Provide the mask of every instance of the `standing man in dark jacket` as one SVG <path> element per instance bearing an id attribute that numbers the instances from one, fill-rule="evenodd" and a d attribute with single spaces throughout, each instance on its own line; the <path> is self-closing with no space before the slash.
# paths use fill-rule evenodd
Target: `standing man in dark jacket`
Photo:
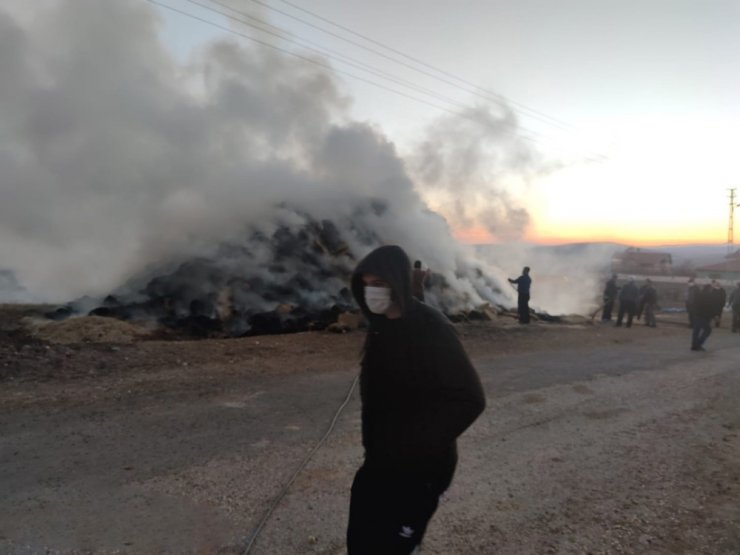
<path id="1" fill-rule="evenodd" d="M 645 324 L 650 327 L 656 327 L 656 322 L 655 313 L 657 308 L 658 296 L 656 287 L 650 279 L 647 279 L 645 285 L 642 290 L 642 296 L 641 300 L 645 316 Z"/>
<path id="2" fill-rule="evenodd" d="M 440 495 L 450 486 L 457 462 L 456 440 L 484 410 L 485 400 L 481 383 L 452 326 L 443 314 L 413 298 L 411 292 L 411 264 L 405 252 L 399 246 L 384 246 L 373 251 L 359 263 L 352 277 L 352 293 L 369 323 L 361 367 L 362 437 L 366 457 L 352 484 L 347 541 L 349 555 L 409 554 L 420 544 L 429 521 L 436 510 Z"/>
<path id="3" fill-rule="evenodd" d="M 710 284 L 706 284 L 697 294 L 695 303 L 694 320 L 694 325 L 692 333 L 692 343 L 691 350 L 696 351 L 705 351 L 703 344 L 712 333 L 711 321 L 715 311 L 713 304 L 712 288 Z"/>
<path id="4" fill-rule="evenodd" d="M 713 314 L 712 318 L 716 328 L 720 327 L 722 315 L 727 298 L 726 292 L 719 282 L 716 280 L 712 280 L 711 285 L 711 294 L 713 310 Z"/>
<path id="5" fill-rule="evenodd" d="M 616 326 L 621 328 L 625 313 L 627 316 L 626 327 L 631 327 L 636 308 L 639 295 L 639 290 L 635 282 L 634 277 L 630 277 L 627 284 L 622 287 L 619 297 L 619 308 Z"/>
<path id="6" fill-rule="evenodd" d="M 617 285 L 617 274 L 613 274 L 611 278 L 607 282 L 603 294 L 603 304 L 602 321 L 611 321 L 613 308 L 619 289 Z"/>
<path id="7" fill-rule="evenodd" d="M 530 299 L 531 278 L 529 276 L 530 268 L 526 265 L 522 271 L 522 275 L 515 279 L 508 278 L 508 281 L 513 284 L 517 284 L 518 298 L 518 310 L 519 322 L 522 324 L 528 324 L 530 321 L 530 312 L 528 303 Z"/>

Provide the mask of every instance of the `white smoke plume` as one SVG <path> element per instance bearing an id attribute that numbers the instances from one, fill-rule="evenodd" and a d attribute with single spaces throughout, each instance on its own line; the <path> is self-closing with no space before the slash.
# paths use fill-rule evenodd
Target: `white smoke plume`
<path id="1" fill-rule="evenodd" d="M 528 211 L 512 197 L 512 190 L 525 193 L 532 178 L 550 171 L 529 143 L 521 136 L 516 114 L 504 105 L 495 106 L 500 113 L 495 114 L 491 106 L 479 105 L 459 115 L 443 117 L 429 125 L 424 140 L 419 143 L 416 153 L 411 157 L 410 167 L 423 194 L 433 209 L 443 211 L 453 227 L 464 228 L 480 228 L 486 230 L 499 241 L 515 241 L 521 239 L 530 221 Z"/>
<path id="2" fill-rule="evenodd" d="M 497 245 L 481 245 L 476 249 L 480 258 L 489 264 L 503 266 L 512 278 L 518 276 L 525 265 L 531 268 L 533 295 L 531 304 L 536 308 L 545 310 L 551 314 L 591 314 L 597 309 L 606 280 L 611 276 L 611 256 L 624 246 L 610 243 L 574 244 L 555 247 L 525 245 L 512 243 Z"/>
<path id="3" fill-rule="evenodd" d="M 455 150 L 445 141 L 426 141 L 422 157 L 412 163 L 416 186 L 392 143 L 375 128 L 347 118 L 348 100 L 336 78 L 326 69 L 266 48 L 224 39 L 207 44 L 183 64 L 160 42 L 158 13 L 146 2 L 85 0 L 46 0 L 0 9 L 0 267 L 10 269 L 35 300 L 63 301 L 82 295 L 104 295 L 139 275 L 152 273 L 195 256 L 213 256 L 222 243 L 236 244 L 255 230 L 269 236 L 282 226 L 297 230 L 309 221 L 331 220 L 358 257 L 379 243 L 397 243 L 442 275 L 452 289 L 431 300 L 449 306 L 471 307 L 486 301 L 513 304 L 513 292 L 497 285 L 506 277 L 494 266 L 485 267 L 485 276 L 476 270 L 475 257 L 454 241 L 447 223 L 422 200 L 418 190 L 444 189 L 461 182 L 468 183 L 460 204 L 448 207 L 443 196 L 438 205 L 454 225 L 483 222 L 503 238 L 517 235 L 529 220 L 525 210 L 508 200 L 503 186 L 485 187 L 478 177 L 494 165 L 511 176 L 528 163 L 529 152 L 519 145 L 493 159 L 486 140 L 476 144 L 472 126 L 443 121 L 436 136 L 455 137 Z M 269 253 L 253 251 L 233 264 L 250 263 L 269 280 Z M 496 126 L 509 130 L 516 122 L 498 121 L 481 108 L 470 113 L 488 120 L 485 137 L 495 136 Z M 488 212 L 470 213 L 467 203 L 478 206 L 476 195 L 487 195 Z M 358 236 L 358 230 L 371 230 L 372 241 Z M 335 291 L 343 284 L 323 284 Z"/>

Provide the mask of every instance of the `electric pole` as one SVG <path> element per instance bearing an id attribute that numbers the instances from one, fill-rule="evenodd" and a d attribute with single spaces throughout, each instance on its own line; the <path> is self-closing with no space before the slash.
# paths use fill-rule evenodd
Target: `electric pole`
<path id="1" fill-rule="evenodd" d="M 728 228 L 727 251 L 730 255 L 732 252 L 734 241 L 734 209 L 736 205 L 735 196 L 736 188 L 729 188 L 729 224 Z M 736 206 L 740 206 L 739 204 Z"/>

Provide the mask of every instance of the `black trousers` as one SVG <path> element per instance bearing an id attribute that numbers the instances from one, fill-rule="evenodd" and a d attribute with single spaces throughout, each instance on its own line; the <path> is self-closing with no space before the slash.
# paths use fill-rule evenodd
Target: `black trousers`
<path id="1" fill-rule="evenodd" d="M 520 323 L 530 323 L 530 313 L 528 303 L 530 298 L 529 294 L 518 294 L 518 314 Z"/>
<path id="2" fill-rule="evenodd" d="M 621 327 L 625 314 L 627 317 L 626 327 L 631 327 L 634 315 L 635 315 L 636 303 L 633 301 L 625 301 L 620 301 L 619 306 L 618 316 L 616 325 Z"/>
<path id="3" fill-rule="evenodd" d="M 701 348 L 706 340 L 712 334 L 711 319 L 703 316 L 694 315 L 694 326 L 692 332 L 692 349 Z"/>
<path id="4" fill-rule="evenodd" d="M 614 303 L 614 299 L 608 299 L 604 301 L 602 316 L 602 321 L 607 321 L 611 320 Z"/>
<path id="5" fill-rule="evenodd" d="M 449 482 L 437 482 L 413 476 L 393 476 L 386 473 L 379 474 L 363 466 L 357 472 L 352 486 L 347 541 L 348 555 L 405 555 L 411 553 L 421 542 L 428 524 L 437 508 L 440 495 L 449 487 Z"/>

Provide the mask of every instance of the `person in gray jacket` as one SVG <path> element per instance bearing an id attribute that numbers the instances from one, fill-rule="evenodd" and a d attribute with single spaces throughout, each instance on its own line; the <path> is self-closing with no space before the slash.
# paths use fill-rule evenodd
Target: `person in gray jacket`
<path id="1" fill-rule="evenodd" d="M 635 282 L 635 277 L 630 277 L 627 283 L 623 286 L 619 295 L 619 308 L 616 326 L 621 328 L 625 314 L 627 317 L 626 327 L 631 327 L 637 306 L 637 302 L 639 297 L 639 290 Z"/>

